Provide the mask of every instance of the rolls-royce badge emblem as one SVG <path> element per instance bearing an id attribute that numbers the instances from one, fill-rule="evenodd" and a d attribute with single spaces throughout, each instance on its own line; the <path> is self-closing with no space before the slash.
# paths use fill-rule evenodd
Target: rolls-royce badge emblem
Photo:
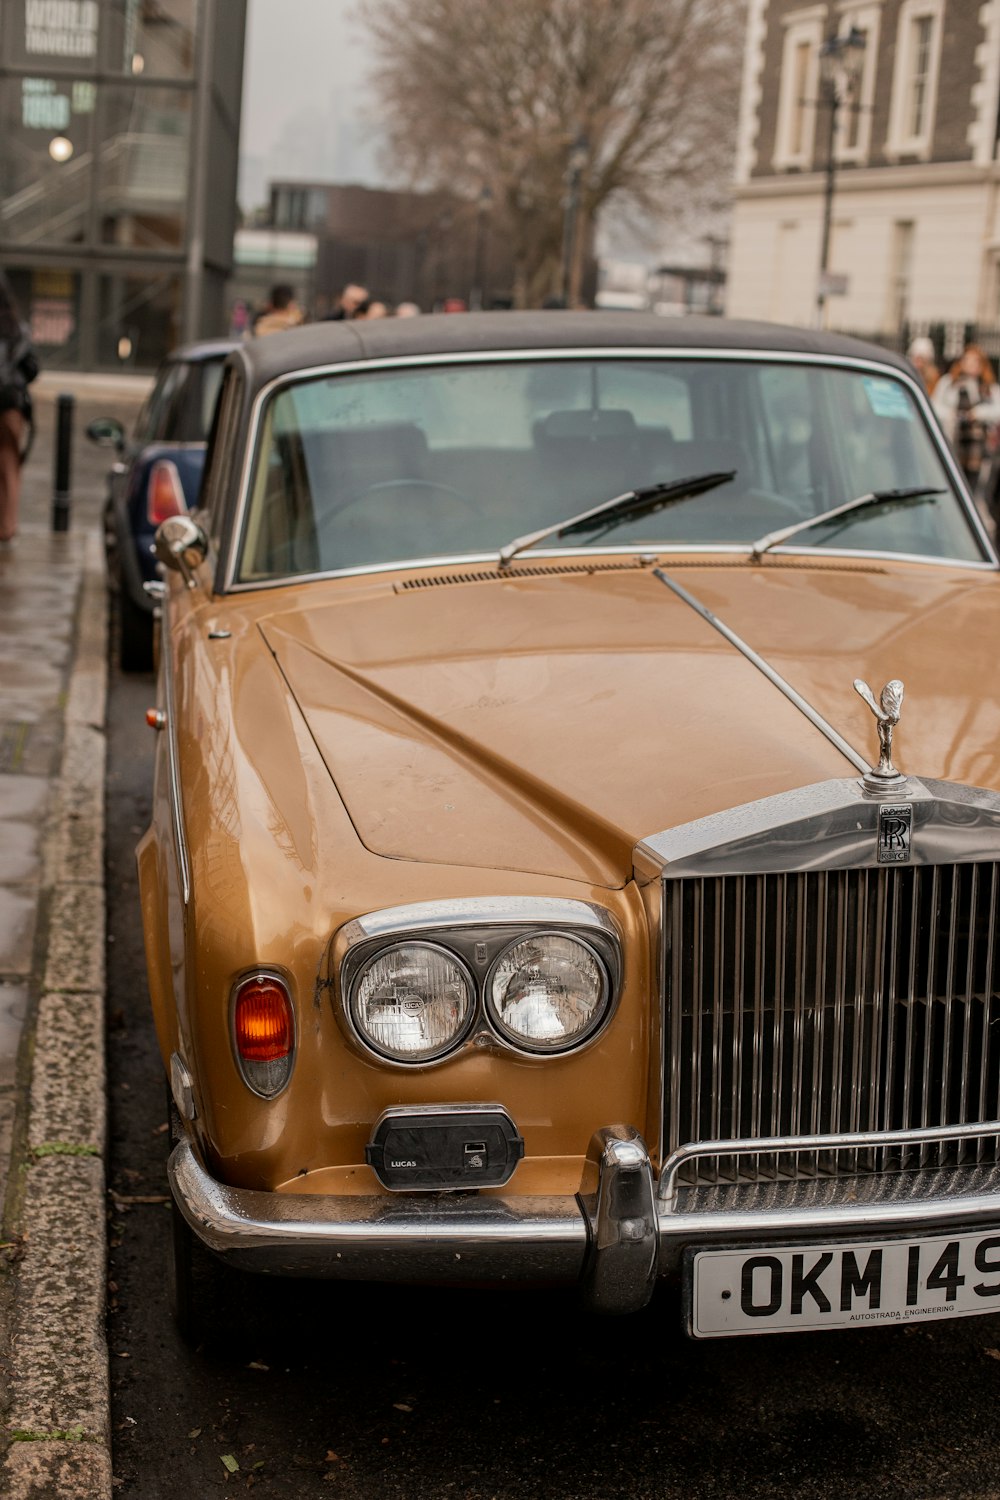
<path id="1" fill-rule="evenodd" d="M 859 679 L 854 679 L 854 687 L 876 717 L 880 752 L 877 765 L 872 767 L 869 776 L 882 782 L 899 779 L 902 775 L 892 764 L 892 741 L 893 731 L 899 720 L 904 691 L 903 683 L 897 679 L 890 680 L 883 688 L 878 703 L 867 683 Z"/>
<path id="2" fill-rule="evenodd" d="M 909 862 L 910 857 L 912 822 L 912 804 L 890 804 L 879 807 L 877 854 L 877 863 L 893 864 Z"/>

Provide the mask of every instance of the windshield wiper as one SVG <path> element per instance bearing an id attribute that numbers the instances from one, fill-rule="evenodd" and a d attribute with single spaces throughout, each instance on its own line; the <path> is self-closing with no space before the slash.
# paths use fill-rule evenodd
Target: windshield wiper
<path id="1" fill-rule="evenodd" d="M 943 488 L 917 486 L 909 488 L 894 489 L 871 492 L 827 510 L 815 516 L 767 534 L 754 543 L 751 548 L 751 560 L 757 560 L 767 551 L 797 534 L 826 522 L 857 511 L 879 506 L 889 506 L 925 500 L 948 492 Z"/>
<path id="2" fill-rule="evenodd" d="M 620 516 L 650 514 L 672 503 L 704 493 L 734 479 L 737 470 L 709 472 L 676 480 L 649 485 L 625 492 L 558 523 L 514 539 L 499 551 L 499 566 L 505 569 L 517 554 L 552 536 L 590 529 L 591 524 L 603 517 L 614 519 Z"/>

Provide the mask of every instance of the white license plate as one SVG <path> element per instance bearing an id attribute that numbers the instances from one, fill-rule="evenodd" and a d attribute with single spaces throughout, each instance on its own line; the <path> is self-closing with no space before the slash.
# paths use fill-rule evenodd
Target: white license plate
<path id="1" fill-rule="evenodd" d="M 1000 1234 L 979 1232 L 914 1240 L 819 1244 L 695 1252 L 691 1258 L 691 1334 L 698 1338 L 835 1328 L 862 1328 L 894 1323 L 1000 1312 Z"/>

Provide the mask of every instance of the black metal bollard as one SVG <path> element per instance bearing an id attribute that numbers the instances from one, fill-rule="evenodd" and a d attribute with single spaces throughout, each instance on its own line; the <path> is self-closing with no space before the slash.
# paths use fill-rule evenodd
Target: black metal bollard
<path id="1" fill-rule="evenodd" d="M 53 532 L 68 532 L 70 523 L 70 498 L 71 474 L 72 433 L 75 397 L 68 393 L 59 393 L 56 404 L 56 436 L 54 462 L 54 487 L 51 524 Z"/>

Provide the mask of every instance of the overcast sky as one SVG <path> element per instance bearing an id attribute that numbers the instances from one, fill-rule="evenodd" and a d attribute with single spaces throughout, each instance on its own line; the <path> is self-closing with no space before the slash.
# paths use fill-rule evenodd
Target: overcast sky
<path id="1" fill-rule="evenodd" d="M 380 159 L 376 112 L 368 81 L 374 56 L 357 15 L 364 0 L 248 0 L 238 202 L 245 213 L 269 201 L 268 183 L 276 179 L 385 185 L 388 176 Z M 637 242 L 633 233 L 612 215 L 605 218 L 601 238 L 606 253 L 644 260 L 654 258 L 653 246 L 645 240 Z M 699 242 L 673 228 L 668 238 L 671 253 L 685 257 Z"/>
<path id="2" fill-rule="evenodd" d="M 279 178 L 378 183 L 385 179 L 377 158 L 377 143 L 373 122 L 364 116 L 372 110 L 367 80 L 373 57 L 356 17 L 360 0 L 249 0 L 245 59 L 239 195 L 244 211 L 267 201 L 267 182 Z"/>

